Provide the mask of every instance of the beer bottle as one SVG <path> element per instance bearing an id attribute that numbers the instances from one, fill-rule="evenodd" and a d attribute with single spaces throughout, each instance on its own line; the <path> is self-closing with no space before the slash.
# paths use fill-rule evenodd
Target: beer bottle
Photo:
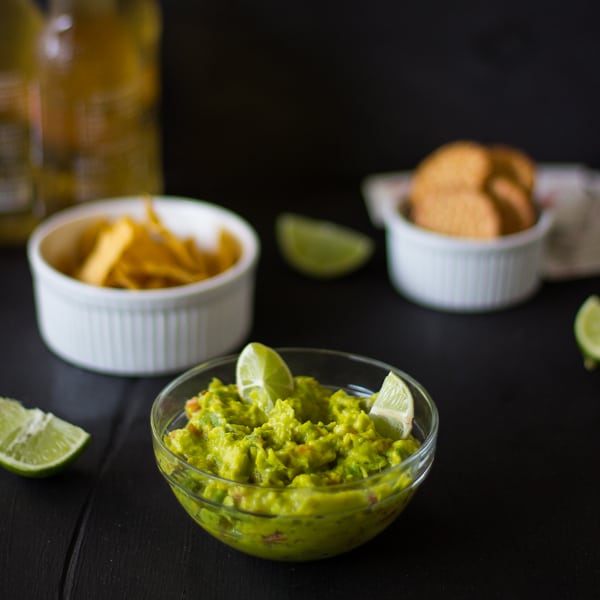
<path id="1" fill-rule="evenodd" d="M 120 10 L 138 46 L 141 59 L 143 74 L 142 100 L 143 110 L 143 128 L 147 136 L 146 151 L 148 170 L 148 192 L 157 194 L 163 192 L 162 151 L 161 146 L 162 140 L 160 124 L 161 69 L 162 11 L 158 0 L 118 0 Z"/>
<path id="2" fill-rule="evenodd" d="M 0 0 L 0 245 L 17 245 L 24 242 L 37 222 L 33 212 L 33 177 L 31 157 L 29 113 L 30 115 L 31 83 L 33 75 L 33 51 L 36 38 L 42 26 L 42 14 L 32 0 Z"/>
<path id="3" fill-rule="evenodd" d="M 40 217 L 77 203 L 103 198 L 151 192 L 147 165 L 144 157 L 145 139 L 143 128 L 143 74 L 140 55 L 137 45 L 119 10 L 117 0 L 49 0 L 49 16 L 39 38 L 36 51 L 36 103 L 33 121 L 37 183 L 36 206 Z"/>

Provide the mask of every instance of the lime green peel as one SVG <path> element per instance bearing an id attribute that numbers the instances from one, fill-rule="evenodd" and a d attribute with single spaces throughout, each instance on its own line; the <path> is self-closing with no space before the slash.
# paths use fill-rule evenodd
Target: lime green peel
<path id="1" fill-rule="evenodd" d="M 600 363 L 600 297 L 596 295 L 592 295 L 585 300 L 579 309 L 575 318 L 574 329 L 575 337 L 583 356 L 585 367 L 589 370 L 595 369 Z"/>
<path id="2" fill-rule="evenodd" d="M 60 419 L 51 413 L 45 412 L 37 408 L 27 409 L 17 400 L 0 397 L 0 466 L 19 475 L 27 477 L 46 477 L 61 472 L 77 458 L 90 441 L 90 434 L 79 427 Z"/>
<path id="3" fill-rule="evenodd" d="M 369 415 L 373 421 L 376 429 L 380 435 L 394 440 L 407 438 L 411 431 L 414 417 L 414 400 L 411 392 L 404 380 L 390 370 L 384 381 L 370 410 Z"/>
<path id="4" fill-rule="evenodd" d="M 308 276 L 320 279 L 332 279 L 351 273 L 365 264 L 370 258 L 374 249 L 373 240 L 363 233 L 330 221 L 315 219 L 293 213 L 286 212 L 279 215 L 276 221 L 276 237 L 282 256 L 291 267 Z"/>
<path id="5" fill-rule="evenodd" d="M 294 392 L 294 379 L 286 363 L 274 349 L 257 342 L 251 342 L 245 346 L 238 358 L 236 365 L 236 383 L 240 397 L 247 402 L 255 402 L 264 413 L 268 414 L 276 401 L 280 399 L 285 400 Z"/>

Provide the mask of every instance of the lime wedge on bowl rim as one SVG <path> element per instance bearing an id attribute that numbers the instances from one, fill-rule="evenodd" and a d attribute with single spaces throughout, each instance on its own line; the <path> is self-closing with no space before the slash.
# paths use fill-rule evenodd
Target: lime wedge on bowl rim
<path id="1" fill-rule="evenodd" d="M 0 397 L 0 466 L 19 475 L 30 477 L 44 477 L 58 473 L 64 469 L 76 459 L 87 445 L 91 435 L 79 427 L 60 419 L 51 413 L 44 412 L 38 408 L 28 409 L 16 400 Z"/>
<path id="2" fill-rule="evenodd" d="M 267 415 L 277 400 L 287 398 L 294 392 L 294 378 L 284 359 L 274 349 L 257 342 L 253 342 L 246 345 L 238 357 L 236 364 L 236 384 L 240 397 L 247 402 L 255 403 Z M 408 385 L 391 370 L 386 377 L 370 409 L 369 415 L 373 422 L 378 433 L 383 436 L 394 440 L 406 438 L 411 433 L 414 417 L 414 400 Z"/>
<path id="3" fill-rule="evenodd" d="M 315 219 L 293 213 L 286 212 L 279 215 L 276 220 L 276 236 L 280 251 L 285 260 L 293 267 L 306 275 L 323 279 L 338 277 L 350 273 L 365 264 L 371 256 L 374 248 L 373 240 L 366 235 L 353 229 L 329 221 Z"/>
<path id="4" fill-rule="evenodd" d="M 600 361 L 600 297 L 596 295 L 592 295 L 585 300 L 577 312 L 574 325 L 575 338 L 579 346 L 584 358 L 584 365 L 590 370 L 596 368 Z"/>
<path id="5" fill-rule="evenodd" d="M 277 399 L 286 399 L 294 392 L 294 380 L 289 368 L 285 362 L 277 352 L 271 348 L 257 342 L 253 342 L 246 345 L 238 357 L 236 365 L 236 383 L 240 397 L 247 402 L 255 402 L 264 413 L 268 414 Z"/>
<path id="6" fill-rule="evenodd" d="M 373 422 L 378 433 L 383 436 L 394 440 L 406 438 L 411 432 L 414 416 L 414 402 L 412 394 L 406 383 L 397 375 L 390 371 L 384 381 L 370 410 L 369 415 Z"/>

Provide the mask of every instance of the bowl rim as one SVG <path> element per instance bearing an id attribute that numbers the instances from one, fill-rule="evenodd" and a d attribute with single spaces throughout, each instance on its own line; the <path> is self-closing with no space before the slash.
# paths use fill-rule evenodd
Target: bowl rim
<path id="1" fill-rule="evenodd" d="M 102 199 L 85 203 L 64 209 L 48 217 L 39 224 L 28 238 L 26 250 L 32 274 L 47 279 L 55 286 L 79 296 L 117 303 L 127 303 L 141 301 L 176 300 L 222 288 L 256 266 L 260 253 L 260 241 L 254 228 L 243 217 L 229 209 L 204 200 L 181 196 L 160 195 L 152 196 L 153 207 L 159 213 L 171 207 L 185 208 L 190 207 L 213 213 L 232 223 L 242 232 L 243 237 L 236 231 L 234 235 L 243 248 L 240 259 L 228 269 L 201 281 L 165 288 L 134 290 L 97 286 L 80 281 L 61 272 L 47 261 L 41 251 L 42 244 L 52 233 L 79 221 L 85 221 L 104 216 L 113 217 L 127 214 L 143 205 L 143 195 L 136 195 Z"/>
<path id="2" fill-rule="evenodd" d="M 538 217 L 534 225 L 522 231 L 505 235 L 492 239 L 465 238 L 446 234 L 426 229 L 411 222 L 403 212 L 409 200 L 408 196 L 402 196 L 395 201 L 387 204 L 383 211 L 384 224 L 389 234 L 403 235 L 415 242 L 432 247 L 437 247 L 445 250 L 482 251 L 490 251 L 494 252 L 513 249 L 531 244 L 543 238 L 549 231 L 554 222 L 554 213 L 550 207 L 537 205 Z"/>
<path id="3" fill-rule="evenodd" d="M 312 347 L 278 347 L 274 350 L 283 355 L 287 352 L 315 353 L 343 358 L 368 364 L 387 371 L 391 370 L 416 388 L 421 394 L 431 412 L 432 423 L 430 430 L 422 441 L 418 450 L 398 464 L 359 480 L 324 486 L 307 487 L 267 486 L 231 480 L 201 469 L 192 465 L 170 450 L 164 443 L 157 426 L 157 413 L 161 399 L 167 396 L 168 392 L 197 373 L 218 366 L 235 363 L 240 353 L 235 353 L 211 359 L 185 371 L 162 388 L 153 401 L 150 413 L 150 424 L 153 441 L 164 452 L 181 466 L 196 473 L 200 476 L 225 485 L 264 492 L 289 493 L 330 493 L 368 486 L 370 482 L 397 471 L 405 471 L 425 457 L 430 455 L 431 459 L 422 472 L 418 472 L 411 484 L 402 489 L 402 493 L 412 489 L 421 482 L 429 470 L 434 457 L 439 427 L 439 412 L 436 404 L 426 388 L 413 377 L 388 363 L 356 353 Z M 187 494 L 207 500 L 188 489 L 182 488 Z M 177 482 L 171 481 L 176 485 L 180 486 Z"/>

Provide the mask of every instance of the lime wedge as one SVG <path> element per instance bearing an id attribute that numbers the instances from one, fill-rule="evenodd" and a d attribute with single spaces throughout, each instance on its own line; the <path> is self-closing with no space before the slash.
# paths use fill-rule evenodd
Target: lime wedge
<path id="1" fill-rule="evenodd" d="M 404 381 L 393 372 L 389 372 L 385 379 L 372 407 L 369 414 L 375 425 L 376 430 L 380 435 L 394 440 L 406 438 L 411 432 L 414 415 L 414 405 L 412 393 Z"/>
<path id="2" fill-rule="evenodd" d="M 600 297 L 593 295 L 583 302 L 576 315 L 574 327 L 575 337 L 583 355 L 585 367 L 591 370 L 597 367 L 600 362 Z"/>
<path id="3" fill-rule="evenodd" d="M 0 466 L 19 475 L 30 477 L 45 477 L 62 471 L 78 456 L 90 440 L 90 435 L 79 427 L 58 418 L 51 413 L 44 412 L 39 409 L 26 409 L 16 400 L 0 397 Z"/>
<path id="4" fill-rule="evenodd" d="M 277 399 L 285 399 L 293 393 L 294 387 L 293 377 L 286 363 L 276 351 L 258 342 L 251 342 L 243 349 L 238 358 L 236 365 L 236 383 L 239 394 L 244 401 L 256 403 L 266 415 L 270 411 Z"/>
<path id="5" fill-rule="evenodd" d="M 276 234 L 280 252 L 288 264 L 304 274 L 317 278 L 325 279 L 337 277 L 350 273 L 365 264 L 372 255 L 374 244 L 371 238 L 357 231 L 329 221 L 318 220 L 292 213 L 282 213 L 276 219 Z"/>

